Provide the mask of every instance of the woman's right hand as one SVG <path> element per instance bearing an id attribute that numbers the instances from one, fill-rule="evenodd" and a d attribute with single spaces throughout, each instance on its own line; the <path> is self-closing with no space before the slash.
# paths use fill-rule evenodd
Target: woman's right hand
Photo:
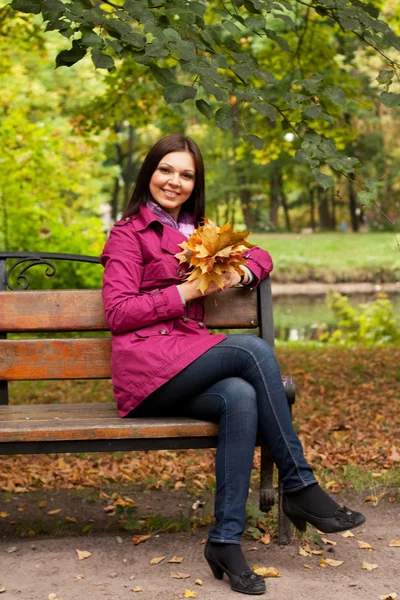
<path id="1" fill-rule="evenodd" d="M 211 282 L 203 294 L 202 294 L 198 288 L 199 284 L 199 278 L 192 281 L 188 281 L 181 284 L 179 286 L 182 292 L 184 298 L 186 302 L 190 301 L 202 296 L 207 296 L 214 293 L 221 292 L 232 287 L 236 285 L 240 282 L 240 276 L 237 272 L 232 273 L 228 272 L 225 275 L 225 281 L 223 289 L 219 287 L 213 282 Z"/>

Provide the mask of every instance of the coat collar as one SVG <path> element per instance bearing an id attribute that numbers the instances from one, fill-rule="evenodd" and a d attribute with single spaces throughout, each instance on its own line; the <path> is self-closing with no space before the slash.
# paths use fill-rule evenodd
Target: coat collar
<path id="1" fill-rule="evenodd" d="M 161 245 L 162 249 L 172 254 L 177 254 L 180 250 L 177 245 L 187 240 L 186 236 L 176 229 L 167 225 L 164 225 L 150 209 L 143 205 L 142 205 L 138 213 L 132 217 L 132 221 L 134 221 L 137 231 L 143 231 L 153 223 L 158 223 L 162 229 L 162 234 Z"/>

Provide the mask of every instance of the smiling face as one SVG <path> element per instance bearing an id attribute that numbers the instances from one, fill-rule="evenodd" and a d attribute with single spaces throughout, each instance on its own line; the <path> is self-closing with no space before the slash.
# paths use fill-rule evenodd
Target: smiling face
<path id="1" fill-rule="evenodd" d="M 190 196 L 195 186 L 195 162 L 191 153 L 184 151 L 167 153 L 159 163 L 151 178 L 149 186 L 150 192 L 153 198 L 160 206 L 166 210 L 177 220 L 182 206 Z"/>

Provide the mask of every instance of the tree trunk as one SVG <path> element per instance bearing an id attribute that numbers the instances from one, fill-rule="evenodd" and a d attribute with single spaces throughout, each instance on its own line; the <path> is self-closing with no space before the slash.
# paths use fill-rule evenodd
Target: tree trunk
<path id="1" fill-rule="evenodd" d="M 331 217 L 329 211 L 329 204 L 327 192 L 318 185 L 317 192 L 318 204 L 319 222 L 321 229 L 331 229 Z"/>
<path id="2" fill-rule="evenodd" d="M 332 229 L 336 229 L 337 224 L 336 211 L 336 201 L 335 192 L 334 188 L 331 188 L 331 223 Z"/>
<path id="3" fill-rule="evenodd" d="M 119 180 L 119 176 L 116 176 L 114 180 L 114 187 L 111 200 L 111 217 L 113 221 L 116 221 L 118 216 L 118 202 L 120 186 Z"/>
<path id="4" fill-rule="evenodd" d="M 130 199 L 132 185 L 133 179 L 133 150 L 134 128 L 129 123 L 128 130 L 128 143 L 127 152 L 124 157 L 126 160 L 124 168 L 122 170 L 122 175 L 124 182 L 124 207 L 127 207 Z"/>
<path id="5" fill-rule="evenodd" d="M 292 231 L 291 221 L 290 220 L 289 209 L 286 196 L 283 185 L 282 169 L 280 163 L 278 166 L 278 174 L 280 193 L 281 200 L 284 212 L 285 220 L 286 227 L 287 231 Z"/>
<path id="6" fill-rule="evenodd" d="M 353 232 L 359 232 L 359 219 L 356 213 L 356 207 L 357 209 L 356 200 L 356 195 L 354 189 L 354 185 L 352 181 L 348 180 L 349 207 L 351 220 L 351 224 Z"/>
<path id="7" fill-rule="evenodd" d="M 316 227 L 315 214 L 315 199 L 316 191 L 317 193 L 316 187 L 312 187 L 310 193 L 310 225 L 312 229 L 312 231 L 315 231 Z"/>
<path id="8" fill-rule="evenodd" d="M 275 160 L 270 162 L 270 210 L 269 214 L 270 222 L 275 230 L 278 226 L 278 211 L 280 203 L 280 190 L 279 171 L 278 162 L 279 161 Z"/>

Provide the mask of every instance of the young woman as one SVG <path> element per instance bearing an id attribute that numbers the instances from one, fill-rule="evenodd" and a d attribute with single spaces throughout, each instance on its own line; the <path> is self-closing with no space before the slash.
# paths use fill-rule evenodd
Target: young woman
<path id="1" fill-rule="evenodd" d="M 307 522 L 328 533 L 346 530 L 360 525 L 366 520 L 362 514 L 340 506 L 321 489 L 304 457 L 300 442 L 293 428 L 279 369 L 272 350 L 266 342 L 256 336 L 240 334 L 233 335 L 211 334 L 205 326 L 204 298 L 197 289 L 197 281 L 186 282 L 187 268 L 174 257 L 181 249 L 177 246 L 187 238 L 204 215 L 204 169 L 201 153 L 191 138 L 176 134 L 163 138 L 150 150 L 141 168 L 132 197 L 120 221 L 115 224 L 100 259 L 104 267 L 103 299 L 106 318 L 112 334 L 112 374 L 115 397 L 121 417 L 177 415 L 219 422 L 218 446 L 216 456 L 215 522 L 205 548 L 205 556 L 215 577 L 220 580 L 226 572 L 233 590 L 249 594 L 262 594 L 265 590 L 264 580 L 249 568 L 239 543 L 245 526 L 245 510 L 257 431 L 259 427 L 279 470 L 284 492 L 284 511 L 298 529 L 305 530 Z M 247 264 L 242 274 L 226 274 L 224 290 L 239 284 L 254 287 L 273 269 L 269 253 L 254 246 L 246 252 Z M 212 283 L 204 295 L 219 293 L 219 289 Z"/>

